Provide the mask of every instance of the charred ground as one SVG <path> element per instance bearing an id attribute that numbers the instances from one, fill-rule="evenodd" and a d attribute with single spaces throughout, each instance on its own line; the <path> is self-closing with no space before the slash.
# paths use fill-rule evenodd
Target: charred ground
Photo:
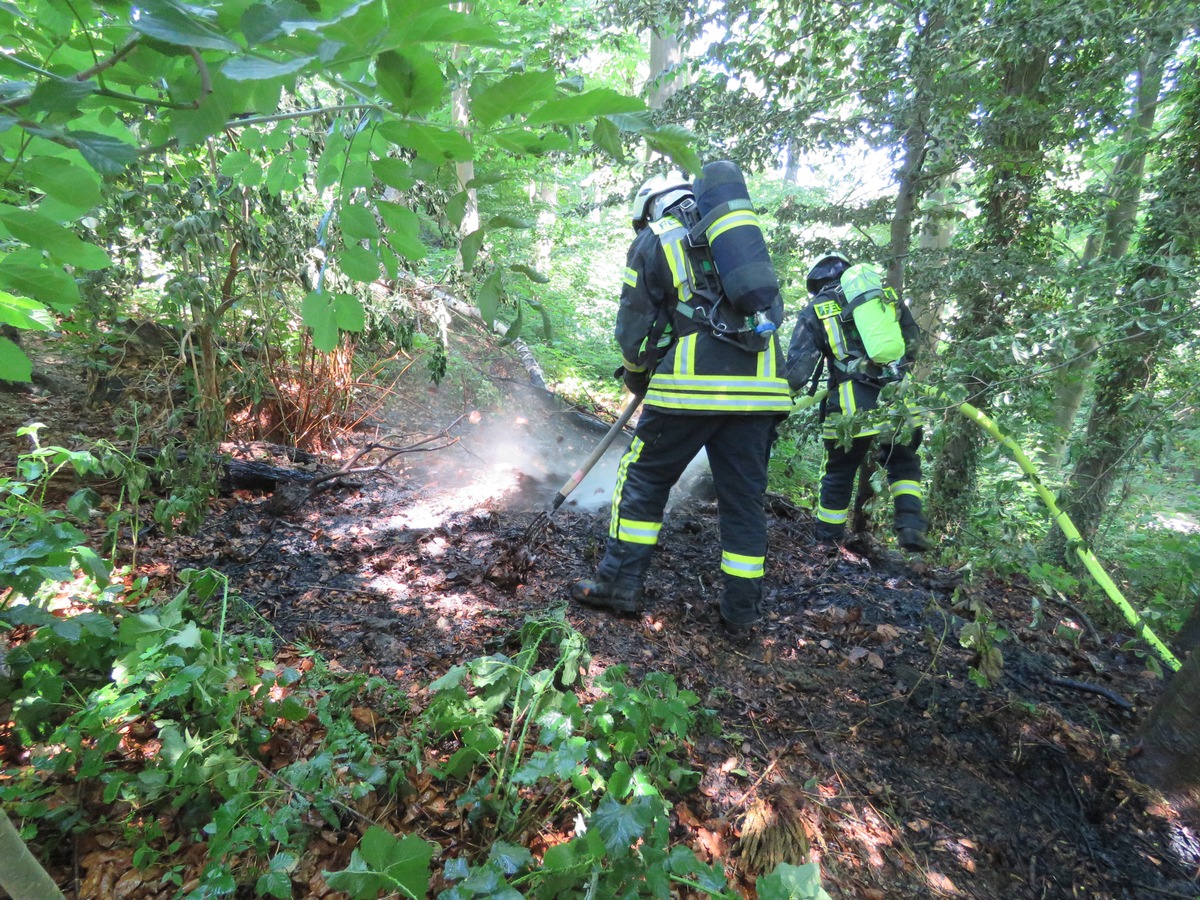
<path id="1" fill-rule="evenodd" d="M 439 451 L 405 454 L 391 467 L 272 508 L 270 496 L 243 491 L 218 500 L 197 535 L 146 543 L 139 559 L 144 570 L 162 573 L 197 566 L 217 567 L 284 644 L 301 642 L 344 668 L 383 675 L 416 697 L 451 665 L 500 648 L 525 617 L 563 606 L 599 666 L 627 663 L 634 674 L 665 670 L 715 712 L 721 728 L 692 746 L 692 766 L 703 775 L 698 790 L 675 798 L 675 836 L 709 860 L 724 859 L 749 897 L 752 883 L 739 875 L 734 849 L 750 809 L 771 803 L 801 823 L 834 898 L 1196 898 L 1197 853 L 1189 830 L 1125 773 L 1137 726 L 1162 689 L 1125 636 L 1090 629 L 1078 610 L 1017 580 L 965 579 L 963 561 L 946 552 L 939 565 L 900 555 L 868 537 L 833 555 L 812 552 L 810 514 L 779 497 L 770 498 L 767 616 L 752 643 L 730 645 L 716 620 L 719 547 L 715 504 L 685 497 L 671 510 L 648 582 L 648 610 L 640 617 L 620 618 L 567 604 L 570 583 L 593 572 L 607 530 L 607 510 L 566 505 L 545 528 L 529 528 L 597 434 L 575 426 L 573 414 L 529 398 L 517 365 L 498 355 L 481 363 L 479 373 L 501 389 L 489 406 L 477 405 L 461 390 L 414 387 L 361 442 L 401 431 L 413 443 L 437 436 Z M 64 435 L 112 420 L 63 396 L 9 395 L 3 399 L 5 433 L 31 418 L 58 419 Z M 988 687 L 970 677 L 983 661 L 961 638 L 986 607 L 1004 666 Z M 528 435 L 498 461 L 499 435 Z M 426 822 L 437 822 L 440 806 L 416 811 Z"/>

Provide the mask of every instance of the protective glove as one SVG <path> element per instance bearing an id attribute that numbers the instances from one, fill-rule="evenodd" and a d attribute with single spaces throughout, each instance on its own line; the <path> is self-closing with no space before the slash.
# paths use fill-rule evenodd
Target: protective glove
<path id="1" fill-rule="evenodd" d="M 646 394 L 651 376 L 648 370 L 637 372 L 630 371 L 622 366 L 614 373 L 614 377 L 621 377 L 627 390 L 636 397 L 641 398 Z"/>

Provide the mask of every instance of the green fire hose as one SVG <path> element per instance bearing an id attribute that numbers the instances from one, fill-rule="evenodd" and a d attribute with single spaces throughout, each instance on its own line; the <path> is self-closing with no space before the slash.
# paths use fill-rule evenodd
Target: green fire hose
<path id="1" fill-rule="evenodd" d="M 1065 512 L 1060 509 L 1054 496 L 1045 485 L 1030 459 L 1019 444 L 1000 430 L 997 424 L 976 407 L 964 402 L 956 404 L 959 411 L 1010 452 L 1023 473 L 1030 482 L 1083 565 L 1139 636 L 1172 671 L 1179 671 L 1181 663 L 1141 617 L 1125 597 L 1084 541 L 1081 534 Z M 798 411 L 814 404 L 827 395 L 824 390 L 810 397 L 805 397 L 794 405 L 793 410 Z M 942 401 L 954 403 L 941 392 L 928 386 L 920 386 L 918 390 Z"/>

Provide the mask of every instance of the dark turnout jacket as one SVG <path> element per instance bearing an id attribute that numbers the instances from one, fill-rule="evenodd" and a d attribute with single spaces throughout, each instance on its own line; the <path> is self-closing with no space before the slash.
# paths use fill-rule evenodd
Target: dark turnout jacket
<path id="1" fill-rule="evenodd" d="M 778 337 L 773 335 L 766 350 L 754 354 L 714 336 L 693 293 L 694 273 L 684 242 L 688 229 L 670 214 L 640 231 L 632 243 L 628 255 L 615 331 L 625 367 L 631 372 L 654 370 L 643 403 L 669 413 L 694 414 L 785 414 L 791 410 L 791 394 L 784 373 L 784 358 Z"/>
<path id="2" fill-rule="evenodd" d="M 884 385 L 897 379 L 882 368 L 867 361 L 856 372 L 847 371 L 856 354 L 861 354 L 863 348 L 854 346 L 855 336 L 852 329 L 845 328 L 837 316 L 820 317 L 817 310 L 830 300 L 844 305 L 845 300 L 840 286 L 836 281 L 823 287 L 800 314 L 792 335 L 787 356 L 786 374 L 790 389 L 796 393 L 806 392 L 824 359 L 828 394 L 822 406 L 823 419 L 835 414 L 851 415 L 876 408 L 880 392 Z M 899 374 L 902 378 L 915 362 L 920 340 L 920 329 L 905 304 L 899 303 L 899 321 L 906 348 L 905 355 L 899 366 Z M 877 428 L 863 427 L 855 430 L 855 437 L 879 433 Z M 832 426 L 826 426 L 826 437 L 833 434 Z"/>

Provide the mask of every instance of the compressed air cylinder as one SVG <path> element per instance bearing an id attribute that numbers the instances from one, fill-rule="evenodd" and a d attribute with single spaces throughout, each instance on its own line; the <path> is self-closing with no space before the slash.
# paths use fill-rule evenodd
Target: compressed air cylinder
<path id="1" fill-rule="evenodd" d="M 740 314 L 750 317 L 758 312 L 769 309 L 780 292 L 778 280 L 763 235 L 759 220 L 751 202 L 743 175 L 737 165 L 727 160 L 706 164 L 694 186 L 697 206 L 718 274 L 728 299 Z"/>

